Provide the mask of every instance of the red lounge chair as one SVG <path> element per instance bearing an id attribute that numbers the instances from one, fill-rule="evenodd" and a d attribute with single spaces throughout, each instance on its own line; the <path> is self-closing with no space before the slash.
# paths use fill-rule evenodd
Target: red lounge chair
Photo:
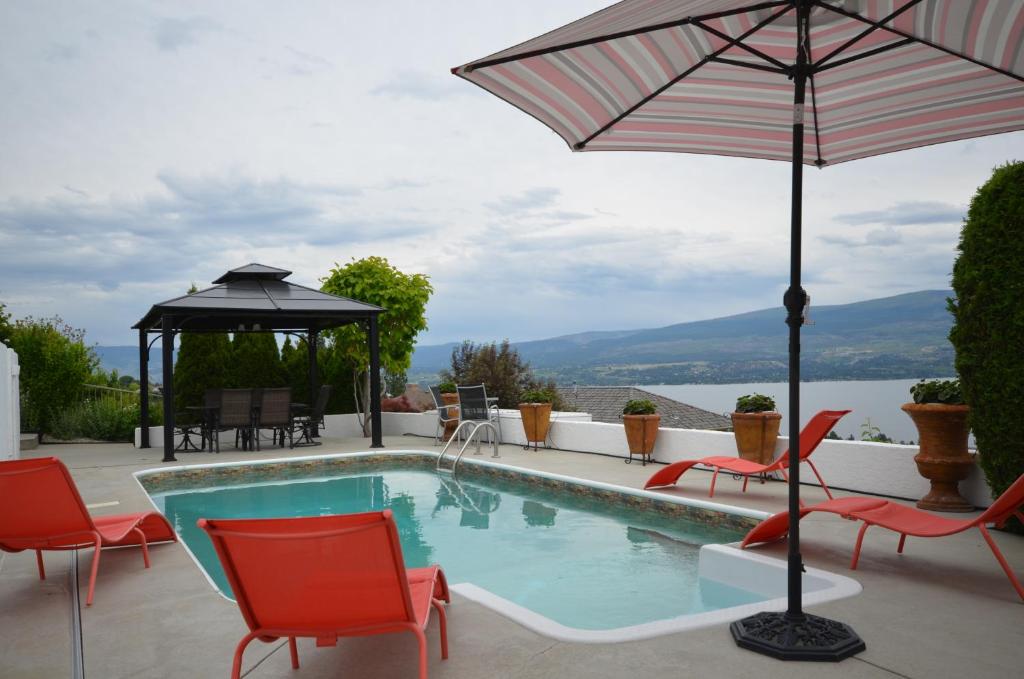
<path id="1" fill-rule="evenodd" d="M 200 519 L 197 524 L 210 535 L 244 618 L 251 631 L 238 643 L 233 660 L 232 679 L 239 679 L 243 652 L 252 639 L 270 642 L 282 637 L 288 637 L 293 669 L 299 667 L 296 637 L 313 637 L 319 646 L 333 646 L 342 636 L 362 636 L 403 631 L 415 633 L 419 644 L 419 678 L 427 679 L 426 628 L 431 607 L 438 611 L 442 659 L 448 658 L 446 618 L 442 601 L 451 602 L 444 574 L 439 566 L 405 569 L 397 529 L 390 510 L 359 514 L 267 519 Z"/>
<path id="2" fill-rule="evenodd" d="M 0 549 L 10 552 L 35 549 L 40 579 L 45 579 L 42 550 L 72 550 L 91 545 L 96 547 L 92 563 L 86 605 L 92 605 L 100 556 L 102 548 L 133 545 L 141 546 L 145 567 L 150 568 L 148 544 L 177 540 L 176 534 L 163 516 L 156 512 L 151 512 L 91 517 L 65 465 L 58 459 L 51 457 L 0 462 Z"/>
<path id="3" fill-rule="evenodd" d="M 985 525 L 989 522 L 1000 528 L 1014 514 L 1024 524 L 1024 473 L 987 509 L 975 519 L 951 519 L 903 505 L 876 498 L 845 498 L 827 501 L 817 505 L 801 508 L 801 518 L 811 512 L 821 511 L 835 513 L 848 518 L 863 521 L 857 539 L 850 567 L 856 570 L 864 536 L 869 526 L 875 525 L 900 533 L 897 553 L 902 553 L 907 535 L 931 538 L 951 535 L 977 527 L 1020 597 L 1024 600 L 1024 589 L 990 535 Z M 783 511 L 764 520 L 749 532 L 741 544 L 742 549 L 751 544 L 773 541 L 785 537 L 788 532 L 788 511 Z"/>
<path id="4" fill-rule="evenodd" d="M 789 450 L 768 465 L 764 465 L 737 457 L 723 456 L 714 456 L 691 460 L 684 460 L 670 464 L 652 475 L 645 485 L 644 489 L 674 485 L 683 473 L 695 465 L 700 464 L 713 467 L 714 472 L 708 496 L 713 497 L 718 474 L 721 470 L 745 476 L 742 491 L 746 491 L 750 476 L 768 472 L 781 471 L 784 477 L 788 478 L 786 471 L 789 465 Z M 800 434 L 800 461 L 808 463 L 828 497 L 832 498 L 830 491 L 820 474 L 809 458 L 811 454 L 840 419 L 852 410 L 831 411 L 825 410 L 819 412 L 805 425 Z"/>

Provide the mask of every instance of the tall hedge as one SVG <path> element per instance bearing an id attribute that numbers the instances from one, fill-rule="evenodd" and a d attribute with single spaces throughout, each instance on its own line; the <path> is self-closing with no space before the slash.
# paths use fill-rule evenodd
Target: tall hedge
<path id="1" fill-rule="evenodd" d="M 206 389 L 228 387 L 229 371 L 231 363 L 231 345 L 227 333 L 185 333 L 180 334 L 178 355 L 174 365 L 173 374 L 174 401 L 176 412 L 184 413 L 187 406 L 197 406 L 203 404 L 203 396 Z"/>
<path id="2" fill-rule="evenodd" d="M 1024 296 L 1024 162 L 1012 162 L 995 169 L 992 176 L 973 196 L 962 231 L 951 282 L 956 297 L 948 301 L 955 321 L 949 336 L 956 352 L 955 365 L 961 381 L 965 399 L 971 408 L 970 421 L 979 451 L 979 463 L 995 496 L 1001 493 L 1024 472 Z M 1014 527 L 1015 532 L 1024 532 L 1024 527 L 1018 522 Z"/>

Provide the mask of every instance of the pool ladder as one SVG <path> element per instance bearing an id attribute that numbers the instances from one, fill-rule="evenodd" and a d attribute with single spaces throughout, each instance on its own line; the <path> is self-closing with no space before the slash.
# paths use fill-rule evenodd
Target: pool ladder
<path id="1" fill-rule="evenodd" d="M 466 449 L 477 435 L 481 428 L 488 428 L 491 434 L 489 438 L 493 448 L 492 458 L 500 458 L 498 450 L 498 435 L 497 430 L 491 422 L 477 422 L 468 420 L 459 424 L 439 454 L 436 465 L 436 470 L 454 473 L 459 460 L 463 457 Z M 472 430 L 456 456 L 453 460 L 450 468 L 444 466 L 446 452 L 453 442 L 461 439 L 462 429 L 472 426 Z M 481 444 L 477 438 L 475 454 L 480 454 Z"/>

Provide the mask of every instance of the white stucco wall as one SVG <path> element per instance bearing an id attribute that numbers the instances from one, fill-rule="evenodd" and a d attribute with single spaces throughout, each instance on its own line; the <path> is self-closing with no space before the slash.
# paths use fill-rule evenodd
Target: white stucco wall
<path id="1" fill-rule="evenodd" d="M 829 486 L 850 491 L 916 500 L 928 492 L 929 484 L 917 471 L 913 458 L 918 446 L 896 445 L 854 441 L 824 440 L 813 454 L 812 459 Z M 623 426 L 619 424 L 592 422 L 590 414 L 554 412 L 547 443 L 553 448 L 584 453 L 597 453 L 627 458 L 628 452 Z M 733 433 L 700 430 L 660 428 L 652 459 L 666 463 L 715 455 L 737 455 Z M 428 439 L 410 443 L 410 447 L 427 446 L 433 443 L 437 420 L 436 410 L 423 413 L 382 413 L 383 435 L 422 437 Z M 992 503 L 990 491 L 980 470 L 975 466 L 967 480 L 960 484 L 961 493 L 976 506 L 985 507 Z M 355 414 L 325 416 L 327 437 L 352 438 L 362 436 Z M 525 445 L 526 441 L 519 413 L 515 410 L 501 410 L 501 443 Z M 818 485 L 810 468 L 804 464 L 801 468 L 801 482 L 808 485 Z M 157 446 L 162 440 L 162 427 L 152 427 L 149 440 Z M 788 437 L 780 437 L 776 449 L 776 458 L 788 447 Z M 136 447 L 140 442 L 140 433 L 136 429 Z"/>
<path id="2" fill-rule="evenodd" d="M 19 380 L 20 370 L 17 354 L 10 348 L 0 342 L 0 460 L 8 460 L 20 458 L 20 403 Z"/>

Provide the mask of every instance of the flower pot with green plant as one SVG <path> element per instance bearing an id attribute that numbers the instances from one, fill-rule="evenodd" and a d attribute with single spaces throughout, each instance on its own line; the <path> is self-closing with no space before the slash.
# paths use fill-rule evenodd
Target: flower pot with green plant
<path id="1" fill-rule="evenodd" d="M 443 381 L 438 386 L 443 403 L 447 406 L 451 406 L 447 410 L 447 417 L 451 419 L 445 423 L 445 427 L 443 435 L 443 440 L 448 441 L 458 426 L 459 424 L 458 418 L 459 412 L 458 406 L 459 400 L 457 390 L 457 385 L 451 381 Z"/>
<path id="2" fill-rule="evenodd" d="M 523 392 L 518 405 L 524 428 L 527 444 L 523 449 L 528 449 L 530 443 L 534 443 L 534 450 L 538 450 L 538 445 L 545 442 L 548 434 L 553 403 L 557 398 L 550 388 L 537 388 Z"/>
<path id="3" fill-rule="evenodd" d="M 776 404 L 772 397 L 756 393 L 738 397 L 735 410 L 731 415 L 735 440 L 739 457 L 764 465 L 769 464 L 773 461 L 782 415 L 776 411 Z"/>
<path id="4" fill-rule="evenodd" d="M 919 433 L 919 452 L 914 458 L 920 474 L 931 482 L 931 490 L 916 503 L 918 508 L 935 511 L 958 512 L 974 511 L 974 506 L 959 494 L 958 483 L 966 478 L 975 462 L 967 449 L 969 432 L 968 417 L 970 409 L 965 403 L 958 380 L 922 380 L 910 388 L 914 403 L 906 403 L 900 408 L 911 417 Z"/>
<path id="5" fill-rule="evenodd" d="M 625 462 L 630 464 L 634 455 L 640 455 L 641 461 L 644 466 L 650 459 L 657 436 L 660 423 L 660 415 L 656 414 L 656 406 L 652 401 L 645 399 L 635 399 L 627 402 L 623 409 L 623 418 L 625 432 L 629 449 L 629 457 Z"/>

